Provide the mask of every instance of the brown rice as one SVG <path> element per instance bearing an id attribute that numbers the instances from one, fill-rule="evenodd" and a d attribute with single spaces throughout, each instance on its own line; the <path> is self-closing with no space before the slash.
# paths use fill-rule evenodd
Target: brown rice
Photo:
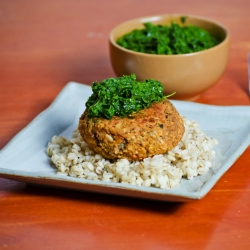
<path id="1" fill-rule="evenodd" d="M 193 177 L 207 173 L 210 168 L 214 166 L 215 152 L 212 148 L 219 142 L 215 139 L 211 138 L 201 131 L 200 127 L 197 122 L 188 120 L 186 117 L 182 117 L 184 122 L 185 132 L 182 139 L 175 148 L 163 155 L 158 155 L 139 161 L 129 161 L 126 159 L 121 159 L 114 161 L 107 160 L 100 155 L 95 153 L 82 139 L 77 129 L 75 130 L 70 140 L 62 136 L 53 136 L 47 147 L 47 153 L 52 163 L 56 166 L 58 174 L 68 175 L 72 177 L 83 178 L 90 180 L 110 181 L 114 182 L 127 183 L 134 185 L 147 187 L 152 186 L 167 189 L 178 186 L 182 177 L 192 179 Z"/>

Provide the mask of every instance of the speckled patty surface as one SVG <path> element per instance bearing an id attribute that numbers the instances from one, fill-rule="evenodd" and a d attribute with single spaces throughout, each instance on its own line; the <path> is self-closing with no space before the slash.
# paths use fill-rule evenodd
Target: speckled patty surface
<path id="1" fill-rule="evenodd" d="M 129 160 L 138 160 L 158 154 L 163 154 L 175 147 L 182 138 L 184 131 L 184 125 L 181 117 L 171 102 L 167 98 L 161 101 L 153 104 L 148 108 L 132 114 L 128 117 L 123 118 L 115 116 L 110 120 L 103 118 L 89 118 L 87 108 L 80 118 L 78 128 L 83 139 L 94 151 L 109 159 L 125 158 Z"/>

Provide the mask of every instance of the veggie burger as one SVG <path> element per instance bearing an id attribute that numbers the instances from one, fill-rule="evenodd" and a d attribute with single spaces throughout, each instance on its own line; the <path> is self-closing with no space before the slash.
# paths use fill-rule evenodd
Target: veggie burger
<path id="1" fill-rule="evenodd" d="M 92 86 L 93 93 L 86 103 L 86 109 L 79 119 L 78 129 L 84 141 L 96 152 L 108 159 L 118 159 L 125 158 L 129 160 L 139 160 L 159 154 L 163 154 L 175 147 L 182 138 L 184 131 L 184 127 L 183 120 L 174 106 L 167 98 L 168 96 L 164 96 L 163 87 L 159 81 L 153 80 L 137 81 L 135 75 L 113 78 L 109 78 L 102 81 L 100 83 L 94 82 Z"/>

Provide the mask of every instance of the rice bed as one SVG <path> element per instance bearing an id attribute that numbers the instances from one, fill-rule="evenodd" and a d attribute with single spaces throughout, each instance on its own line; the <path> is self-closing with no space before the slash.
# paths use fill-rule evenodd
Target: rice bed
<path id="1" fill-rule="evenodd" d="M 50 158 L 51 163 L 55 165 L 57 169 L 57 174 L 68 175 L 72 177 L 83 178 L 90 180 L 96 180 L 113 182 L 126 183 L 133 185 L 149 187 L 151 186 L 159 188 L 168 189 L 178 186 L 182 178 L 192 179 L 193 177 L 207 173 L 210 168 L 214 166 L 215 152 L 212 148 L 219 142 L 215 139 L 211 138 L 201 131 L 199 124 L 195 121 L 189 121 L 186 117 L 182 117 L 184 122 L 185 130 L 183 137 L 176 147 L 166 153 L 143 159 L 142 161 L 129 161 L 126 159 L 120 159 L 113 161 L 103 158 L 100 154 L 96 154 L 82 139 L 78 130 L 75 130 L 70 140 L 62 136 L 53 136 L 47 147 L 47 153 Z"/>

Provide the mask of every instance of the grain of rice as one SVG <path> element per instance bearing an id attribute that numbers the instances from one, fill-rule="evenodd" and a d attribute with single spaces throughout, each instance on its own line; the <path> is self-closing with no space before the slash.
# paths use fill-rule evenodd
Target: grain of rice
<path id="1" fill-rule="evenodd" d="M 193 177 L 207 173 L 209 169 L 214 166 L 215 152 L 212 148 L 219 142 L 216 139 L 208 137 L 205 133 L 201 131 L 199 124 L 197 122 L 188 120 L 186 117 L 182 117 L 184 122 L 185 132 L 182 139 L 175 148 L 163 155 L 156 155 L 152 157 L 146 158 L 141 161 L 135 161 L 131 162 L 126 159 L 120 159 L 113 161 L 103 158 L 100 154 L 96 154 L 82 139 L 78 130 L 74 131 L 70 140 L 62 136 L 53 136 L 47 147 L 47 154 L 50 158 L 51 163 L 55 165 L 57 169 L 57 174 L 68 175 L 72 177 L 83 178 L 90 180 L 97 180 L 109 182 L 114 182 L 127 183 L 133 185 L 149 187 L 151 186 L 165 189 L 169 189 L 178 186 L 182 178 L 192 179 Z"/>

